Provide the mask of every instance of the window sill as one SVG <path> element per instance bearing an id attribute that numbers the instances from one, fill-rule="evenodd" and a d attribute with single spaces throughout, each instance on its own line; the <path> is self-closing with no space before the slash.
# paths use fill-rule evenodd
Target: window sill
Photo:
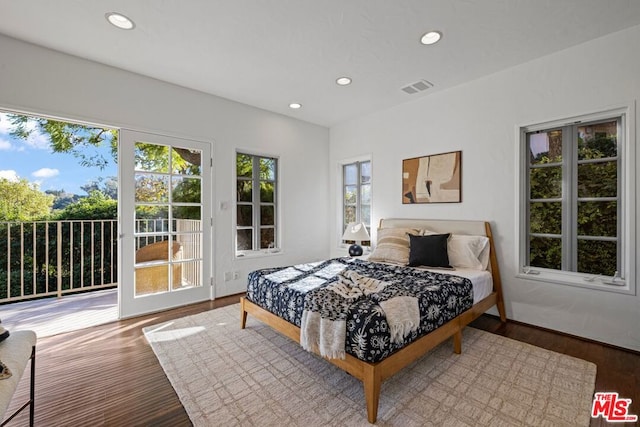
<path id="1" fill-rule="evenodd" d="M 601 291 L 618 293 L 631 295 L 635 295 L 635 288 L 631 287 L 628 280 L 617 278 L 615 280 L 611 277 L 607 276 L 602 277 L 585 274 L 579 274 L 571 272 L 565 272 L 542 269 L 532 268 L 527 272 L 522 271 L 516 275 L 516 278 L 576 287 Z"/>
<path id="2" fill-rule="evenodd" d="M 244 259 L 251 259 L 269 257 L 282 255 L 285 253 L 280 249 L 264 249 L 266 250 L 254 251 L 247 251 L 239 252 L 235 254 L 235 259 L 239 260 Z"/>

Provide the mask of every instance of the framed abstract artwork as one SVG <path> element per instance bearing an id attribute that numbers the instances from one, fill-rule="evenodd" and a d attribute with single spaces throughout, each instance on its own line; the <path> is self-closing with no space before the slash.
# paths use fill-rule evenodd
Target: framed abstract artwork
<path id="1" fill-rule="evenodd" d="M 445 153 L 413 158 L 403 160 L 403 181 L 402 196 L 403 204 L 432 203 L 461 203 L 461 150 L 453 152 Z"/>

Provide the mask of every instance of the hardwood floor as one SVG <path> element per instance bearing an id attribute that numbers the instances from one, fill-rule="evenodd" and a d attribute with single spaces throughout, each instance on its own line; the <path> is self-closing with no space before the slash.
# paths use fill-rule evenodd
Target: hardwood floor
<path id="1" fill-rule="evenodd" d="M 190 426 L 189 419 L 141 331 L 142 327 L 238 302 L 240 294 L 168 311 L 40 339 L 37 348 L 36 375 L 36 426 Z M 616 391 L 623 397 L 632 399 L 631 413 L 640 415 L 640 354 L 633 353 L 541 329 L 513 322 L 501 324 L 497 318 L 485 315 L 473 322 L 471 326 L 535 345 L 597 363 L 596 391 Z M 9 410 L 16 408 L 28 398 L 28 373 L 25 374 Z M 28 411 L 12 421 L 8 426 L 28 425 Z M 601 420 L 592 420 L 591 426 L 607 425 Z"/>

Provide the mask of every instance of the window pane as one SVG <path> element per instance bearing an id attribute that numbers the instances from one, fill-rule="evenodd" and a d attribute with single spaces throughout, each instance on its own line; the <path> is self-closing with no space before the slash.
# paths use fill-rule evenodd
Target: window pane
<path id="1" fill-rule="evenodd" d="M 534 203 L 530 203 L 530 233 L 553 234 L 561 234 L 562 230 L 562 206 L 561 202 L 538 202 Z"/>
<path id="2" fill-rule="evenodd" d="M 237 180 L 237 201 L 242 202 L 252 202 L 252 181 L 248 180 Z"/>
<path id="3" fill-rule="evenodd" d="M 275 248 L 275 228 L 261 228 L 260 233 L 260 249 L 268 249 Z"/>
<path id="4" fill-rule="evenodd" d="M 152 266 L 143 266 L 146 264 L 141 262 L 140 267 L 135 267 L 135 296 L 140 296 L 144 295 L 160 293 L 169 291 L 169 280 L 170 274 L 169 265 L 164 265 L 156 263 Z"/>
<path id="5" fill-rule="evenodd" d="M 168 206 L 166 205 L 161 206 L 153 205 L 136 205 L 135 210 L 135 217 L 136 221 L 135 230 L 136 233 L 159 233 L 168 232 Z"/>
<path id="6" fill-rule="evenodd" d="M 265 180 L 274 181 L 276 174 L 276 160 L 271 158 L 260 158 L 260 179 Z"/>
<path id="7" fill-rule="evenodd" d="M 617 156 L 617 121 L 614 120 L 609 122 L 590 125 L 586 125 L 578 127 L 578 160 L 604 158 Z"/>
<path id="8" fill-rule="evenodd" d="M 237 177 L 244 177 L 251 178 L 252 176 L 253 164 L 252 166 L 253 157 L 248 155 L 237 153 L 237 159 L 236 164 L 237 172 L 236 170 Z"/>
<path id="9" fill-rule="evenodd" d="M 201 151 L 175 147 L 172 150 L 172 173 L 186 175 L 200 175 L 201 161 Z"/>
<path id="10" fill-rule="evenodd" d="M 201 260 L 178 263 L 172 265 L 174 273 L 174 278 L 173 289 L 192 287 L 198 287 L 203 286 L 202 273 L 202 262 Z M 180 275 L 180 280 L 176 280 L 176 276 Z"/>
<path id="11" fill-rule="evenodd" d="M 356 164 L 350 164 L 344 166 L 344 184 L 347 185 L 356 185 L 358 181 L 358 169 Z"/>
<path id="12" fill-rule="evenodd" d="M 169 175 L 161 175 L 137 173 L 135 175 L 135 201 L 138 202 L 159 203 L 168 201 Z"/>
<path id="13" fill-rule="evenodd" d="M 356 208 L 353 206 L 345 206 L 344 218 L 345 224 L 346 225 L 350 223 L 352 223 L 356 221 Z"/>
<path id="14" fill-rule="evenodd" d="M 175 240 L 179 246 L 179 250 L 175 251 L 172 260 L 175 261 L 202 259 L 202 233 L 185 233 L 175 235 Z"/>
<path id="15" fill-rule="evenodd" d="M 365 162 L 361 163 L 361 183 L 369 183 L 371 180 L 371 162 Z"/>
<path id="16" fill-rule="evenodd" d="M 237 205 L 237 226 L 252 226 L 253 224 L 252 218 L 253 212 L 253 206 L 249 205 Z"/>
<path id="17" fill-rule="evenodd" d="M 578 197 L 617 197 L 617 162 L 605 162 L 603 163 L 596 163 L 582 164 L 578 165 Z"/>
<path id="18" fill-rule="evenodd" d="M 198 178 L 188 178 L 180 176 L 171 176 L 172 187 L 172 201 L 179 203 L 201 203 L 201 180 Z"/>
<path id="19" fill-rule="evenodd" d="M 370 204 L 371 202 L 371 184 L 361 185 L 361 203 L 364 204 Z"/>
<path id="20" fill-rule="evenodd" d="M 241 229 L 237 231 L 237 251 L 248 250 L 253 250 L 252 242 L 253 236 L 253 229 Z"/>
<path id="21" fill-rule="evenodd" d="M 613 201 L 605 202 L 578 202 L 578 236 L 592 236 L 617 237 L 617 202 Z"/>
<path id="22" fill-rule="evenodd" d="M 260 208 L 260 225 L 275 225 L 275 210 L 274 206 L 264 205 L 263 204 Z"/>
<path id="23" fill-rule="evenodd" d="M 134 155 L 135 157 L 135 171 L 142 171 L 168 173 L 169 171 L 169 148 L 166 146 L 141 142 L 136 142 Z"/>
<path id="24" fill-rule="evenodd" d="M 613 276 L 617 268 L 617 243 L 608 241 L 578 240 L 578 272 L 596 274 L 609 276 Z"/>
<path id="25" fill-rule="evenodd" d="M 530 163 L 535 164 L 554 163 L 562 161 L 562 130 L 553 130 L 553 131 L 534 133 L 528 134 L 529 144 Z"/>
<path id="26" fill-rule="evenodd" d="M 266 182 L 262 181 L 260 184 L 260 201 L 264 203 L 264 202 L 269 203 L 275 203 L 275 193 L 274 195 L 275 186 L 274 182 Z"/>
<path id="27" fill-rule="evenodd" d="M 361 222 L 364 222 L 366 226 L 367 225 L 370 224 L 371 218 L 370 220 L 370 215 L 371 207 L 368 205 L 362 205 L 361 208 Z"/>
<path id="28" fill-rule="evenodd" d="M 201 231 L 201 206 L 174 206 L 172 207 L 173 221 L 173 226 L 172 231 L 176 232 L 195 231 Z"/>
<path id="29" fill-rule="evenodd" d="M 169 251 L 168 236 L 136 236 L 135 241 L 136 252 L 135 259 L 135 267 L 144 266 L 151 261 L 155 261 L 159 264 L 163 263 L 168 263 L 169 255 Z"/>
<path id="30" fill-rule="evenodd" d="M 346 186 L 345 189 L 344 198 L 345 198 L 344 202 L 348 204 L 355 204 L 357 201 L 357 186 Z"/>
<path id="31" fill-rule="evenodd" d="M 562 167 L 556 167 L 534 168 L 530 169 L 530 199 L 541 199 L 562 198 Z"/>
<path id="32" fill-rule="evenodd" d="M 561 243 L 561 239 L 536 237 L 530 237 L 530 248 L 529 265 L 534 267 L 554 269 L 560 270 L 562 266 L 561 258 L 562 259 L 561 251 L 562 247 Z"/>

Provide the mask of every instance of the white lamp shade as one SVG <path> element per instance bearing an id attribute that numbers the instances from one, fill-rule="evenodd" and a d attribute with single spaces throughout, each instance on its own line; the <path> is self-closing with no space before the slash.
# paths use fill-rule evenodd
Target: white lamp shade
<path id="1" fill-rule="evenodd" d="M 345 231 L 342 237 L 342 240 L 361 241 L 365 241 L 370 239 L 370 237 L 364 224 L 364 223 L 352 223 L 347 226 Z"/>

